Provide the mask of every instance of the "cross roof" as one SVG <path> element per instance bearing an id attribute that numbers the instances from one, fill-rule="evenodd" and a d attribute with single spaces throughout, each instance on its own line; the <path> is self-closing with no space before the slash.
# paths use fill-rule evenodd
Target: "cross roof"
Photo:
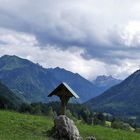
<path id="1" fill-rule="evenodd" d="M 67 83 L 64 82 L 62 83 L 55 88 L 48 96 L 49 97 L 53 96 L 54 95 L 61 97 L 63 96 L 68 97 L 72 97 L 79 98 L 79 97 Z"/>

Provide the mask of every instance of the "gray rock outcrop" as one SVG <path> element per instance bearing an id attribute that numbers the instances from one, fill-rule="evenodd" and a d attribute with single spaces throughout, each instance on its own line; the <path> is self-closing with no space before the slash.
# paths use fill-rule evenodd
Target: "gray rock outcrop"
<path id="1" fill-rule="evenodd" d="M 54 121 L 55 136 L 60 139 L 63 140 L 61 139 L 72 140 L 83 140 L 79 133 L 79 131 L 73 121 L 74 120 L 69 119 L 68 117 L 64 115 L 59 115 L 61 116 L 57 116 Z"/>

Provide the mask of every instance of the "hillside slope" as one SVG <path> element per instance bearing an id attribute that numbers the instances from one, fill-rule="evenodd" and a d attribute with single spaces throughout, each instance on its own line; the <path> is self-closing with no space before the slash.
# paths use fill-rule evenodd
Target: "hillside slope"
<path id="1" fill-rule="evenodd" d="M 140 70 L 137 71 L 131 75 L 129 77 L 119 84 L 111 88 L 106 91 L 101 95 L 95 98 L 94 98 L 87 102 L 87 105 L 93 109 L 95 111 L 101 111 L 111 113 L 116 115 L 129 116 L 140 116 L 140 79 Z"/>
<path id="2" fill-rule="evenodd" d="M 49 91 L 51 89 L 56 86 L 56 83 L 60 82 L 54 77 L 38 64 L 35 64 L 25 59 L 22 59 L 16 56 L 9 56 L 7 55 L 0 58 L 0 78 L 4 84 L 6 84 L 11 90 L 15 92 L 20 96 L 24 98 L 29 101 L 34 102 L 42 101 L 43 102 L 47 101 L 47 94 Z"/>
<path id="3" fill-rule="evenodd" d="M 46 131 L 52 128 L 53 124 L 53 121 L 48 118 L 45 117 L 21 114 L 13 112 L 4 111 L 0 111 L 0 122 L 1 120 L 0 127 L 0 140 L 53 140 L 53 139 L 46 136 Z"/>
<path id="4" fill-rule="evenodd" d="M 53 120 L 45 116 L 37 116 L 22 114 L 11 112 L 4 111 L 0 111 L 0 135 L 0 140 L 55 140 L 52 138 L 48 137 L 47 132 L 49 130 L 53 127 Z M 87 137 L 95 135 L 98 140 L 139 140 L 140 138 L 140 134 L 132 132 L 120 130 L 117 130 L 109 128 L 98 126 L 91 126 L 79 123 L 78 121 L 76 124 L 79 129 L 80 133 L 84 139 L 85 140 L 86 138 Z"/>
<path id="5" fill-rule="evenodd" d="M 0 82 L 0 108 L 5 109 L 18 109 L 18 107 L 24 102 L 10 90 L 4 85 Z"/>

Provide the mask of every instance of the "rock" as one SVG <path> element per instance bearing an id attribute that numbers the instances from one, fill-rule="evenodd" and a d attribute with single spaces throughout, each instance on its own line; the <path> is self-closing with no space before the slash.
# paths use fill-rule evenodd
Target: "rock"
<path id="1" fill-rule="evenodd" d="M 64 115 L 59 115 L 61 116 L 57 116 L 54 121 L 55 136 L 59 138 L 59 139 L 74 140 L 82 140 L 82 138 L 79 133 L 79 131 L 75 125 L 73 121 L 74 120 L 69 119 L 68 117 Z"/>
<path id="2" fill-rule="evenodd" d="M 93 137 L 89 137 L 85 139 L 87 140 L 96 140 L 96 138 L 92 136 Z"/>

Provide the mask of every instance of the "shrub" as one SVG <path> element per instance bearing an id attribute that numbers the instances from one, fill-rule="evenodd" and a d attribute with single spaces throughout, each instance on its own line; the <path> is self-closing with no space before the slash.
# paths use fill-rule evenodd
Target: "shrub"
<path id="1" fill-rule="evenodd" d="M 125 123 L 121 121 L 114 121 L 113 123 L 112 121 L 111 127 L 117 129 L 128 130 L 133 131 L 135 129 L 133 128 L 127 123 Z"/>
<path id="2" fill-rule="evenodd" d="M 140 133 L 140 128 L 136 128 L 135 131 L 135 132 Z"/>

